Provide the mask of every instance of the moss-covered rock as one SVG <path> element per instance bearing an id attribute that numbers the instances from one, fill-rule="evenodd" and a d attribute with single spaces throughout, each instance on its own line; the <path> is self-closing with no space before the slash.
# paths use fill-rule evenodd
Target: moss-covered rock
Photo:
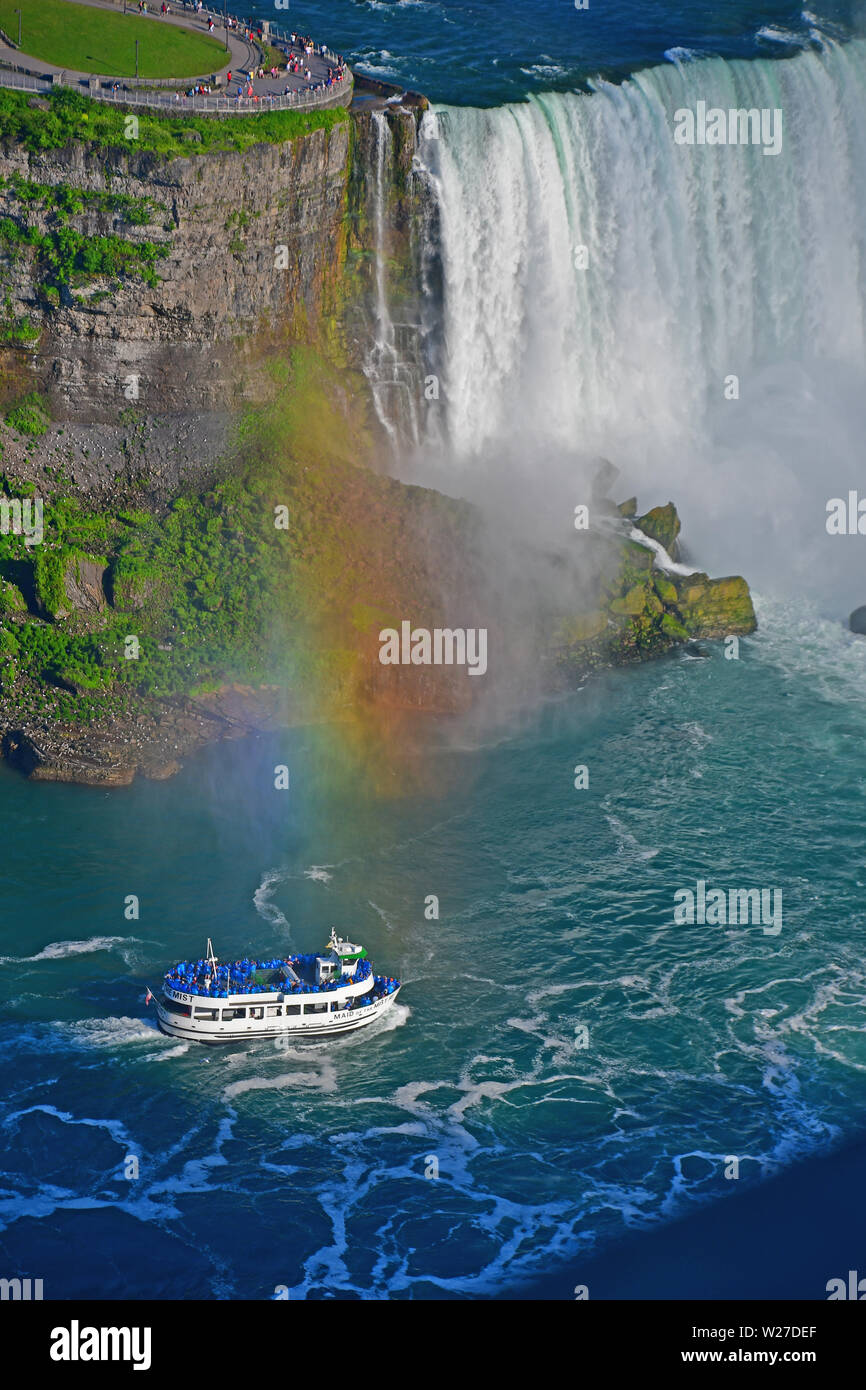
<path id="1" fill-rule="evenodd" d="M 636 617 L 645 615 L 652 616 L 660 614 L 663 610 L 663 606 L 650 583 L 645 582 L 631 587 L 626 594 L 612 601 L 610 605 L 610 611 L 615 614 Z"/>
<path id="2" fill-rule="evenodd" d="M 0 580 L 0 613 L 7 615 L 27 612 L 27 604 L 21 591 L 14 583 L 4 580 Z"/>
<path id="3" fill-rule="evenodd" d="M 120 611 L 131 612 L 139 611 L 152 605 L 165 586 L 157 566 L 126 555 L 121 555 L 113 562 L 105 583 L 113 606 Z"/>
<path id="4" fill-rule="evenodd" d="M 64 547 L 52 550 L 39 550 L 34 565 L 35 591 L 38 605 L 42 613 L 54 621 L 62 621 L 74 613 L 96 615 L 106 607 L 104 581 L 107 571 L 107 561 Z"/>
<path id="5" fill-rule="evenodd" d="M 65 567 L 62 552 L 40 548 L 34 563 L 34 573 L 35 593 L 38 606 L 46 616 L 56 621 L 68 617 L 70 612 L 65 590 Z"/>
<path id="6" fill-rule="evenodd" d="M 681 577 L 658 570 L 654 551 L 623 534 L 613 539 L 595 532 L 596 550 L 591 557 L 599 574 L 597 606 L 561 623 L 550 644 L 561 676 L 569 683 L 590 671 L 659 656 L 694 637 L 715 638 L 751 632 L 757 626 L 747 583 L 737 576 L 713 581 L 701 573 Z M 635 523 L 668 549 L 675 548 L 680 522 L 672 503 L 649 511 Z"/>
<path id="7" fill-rule="evenodd" d="M 85 696 L 104 691 L 106 684 L 105 674 L 99 671 L 90 672 L 78 667 L 52 665 L 45 669 L 45 677 L 51 684 L 76 696 Z"/>
<path id="8" fill-rule="evenodd" d="M 753 632 L 757 625 L 751 595 L 746 581 L 737 575 L 713 580 L 703 573 L 697 573 L 677 580 L 677 612 L 690 637 L 719 638 L 733 634 L 747 634 Z"/>
<path id="9" fill-rule="evenodd" d="M 672 558 L 676 558 L 676 545 L 681 526 L 679 517 L 673 502 L 652 508 L 647 513 L 636 519 L 635 525 L 647 535 L 661 544 Z"/>
<path id="10" fill-rule="evenodd" d="M 8 695 L 12 693 L 14 689 L 17 677 L 17 666 L 14 660 L 5 658 L 0 661 L 0 692 L 4 695 Z"/>
<path id="11" fill-rule="evenodd" d="M 666 606 L 675 605 L 678 597 L 676 588 L 672 581 L 659 571 L 656 571 L 653 576 L 653 582 L 655 590 L 660 600 Z"/>
<path id="12" fill-rule="evenodd" d="M 666 611 L 662 614 L 659 625 L 662 633 L 673 641 L 680 642 L 688 640 L 690 635 L 683 623 L 671 612 Z"/>
<path id="13" fill-rule="evenodd" d="M 636 585 L 645 585 L 651 575 L 654 557 L 653 552 L 645 546 L 625 538 L 618 546 L 618 555 L 608 560 L 604 568 L 610 571 L 611 576 L 603 585 L 609 599 L 620 597 Z"/>

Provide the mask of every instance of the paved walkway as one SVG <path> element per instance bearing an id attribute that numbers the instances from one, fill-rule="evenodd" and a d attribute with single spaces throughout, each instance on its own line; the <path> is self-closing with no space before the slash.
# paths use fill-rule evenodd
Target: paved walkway
<path id="1" fill-rule="evenodd" d="M 123 103 L 222 112 L 234 110 L 244 113 L 283 106 L 332 104 L 351 91 L 351 76 L 347 67 L 344 82 L 327 87 L 328 72 L 336 68 L 336 57 L 327 50 L 305 54 L 298 43 L 292 45 L 272 35 L 265 41 L 285 54 L 276 78 L 266 69 L 264 78 L 254 76 L 264 62 L 262 49 L 254 37 L 247 40 L 243 24 L 228 30 L 228 58 L 223 66 L 184 80 L 117 78 L 121 91 L 112 93 L 112 76 L 97 76 L 58 67 L 10 47 L 0 38 L 0 86 L 29 87 L 28 82 L 10 69 L 17 67 L 34 77 L 39 84 L 35 91 L 59 78 L 66 85 L 86 85 L 93 95 Z M 158 3 L 149 3 L 148 14 L 139 14 L 136 0 L 128 0 L 126 13 L 133 39 L 141 32 L 136 26 L 170 24 L 207 34 L 209 17 L 215 23 L 210 35 L 224 45 L 226 36 L 222 13 L 205 9 L 200 15 L 191 8 L 184 10 L 176 3 L 170 15 L 161 15 Z M 182 94 L 203 81 L 209 83 L 213 75 L 221 80 L 213 90 L 223 94 L 219 97 L 188 97 Z M 96 8 L 122 14 L 121 6 L 102 0 L 77 0 Z M 298 64 L 298 74 L 285 69 L 287 60 Z M 91 82 L 99 83 L 94 93 Z"/>

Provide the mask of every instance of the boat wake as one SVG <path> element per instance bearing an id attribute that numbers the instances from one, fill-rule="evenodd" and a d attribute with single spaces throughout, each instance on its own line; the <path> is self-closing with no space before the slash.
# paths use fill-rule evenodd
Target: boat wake
<path id="1" fill-rule="evenodd" d="M 129 949 L 141 939 L 132 937 L 101 936 L 88 939 L 51 943 L 35 955 L 22 957 L 4 956 L 0 958 L 0 964 L 25 964 L 51 960 L 59 960 L 74 956 L 105 951 L 118 951 L 128 966 L 134 953 Z"/>

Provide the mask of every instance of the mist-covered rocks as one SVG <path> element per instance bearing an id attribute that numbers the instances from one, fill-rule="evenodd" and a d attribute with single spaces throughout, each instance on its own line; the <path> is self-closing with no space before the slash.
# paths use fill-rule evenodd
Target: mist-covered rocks
<path id="1" fill-rule="evenodd" d="M 603 538 L 608 554 L 601 572 L 609 577 L 599 580 L 599 598 L 589 611 L 575 615 L 561 624 L 553 639 L 557 668 L 567 681 L 582 678 L 588 671 L 659 656 L 678 645 L 696 638 L 719 639 L 752 633 L 757 624 L 747 581 L 738 576 L 713 579 L 701 572 L 680 574 L 675 566 L 663 571 L 653 550 L 624 535 Z M 673 502 L 646 512 L 634 524 L 647 535 L 659 542 L 670 555 L 679 535 L 681 522 Z"/>

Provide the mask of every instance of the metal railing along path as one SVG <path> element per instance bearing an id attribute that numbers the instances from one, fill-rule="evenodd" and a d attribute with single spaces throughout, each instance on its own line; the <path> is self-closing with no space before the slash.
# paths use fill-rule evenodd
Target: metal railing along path
<path id="1" fill-rule="evenodd" d="M 287 93 L 267 93 L 252 97 L 221 94 L 194 94 L 144 91 L 139 89 L 114 91 L 109 88 L 85 91 L 92 99 L 120 106 L 144 107 L 176 115 L 188 113 L 205 114 L 246 115 L 284 109 L 309 109 L 334 103 L 352 91 L 353 79 L 348 71 L 343 79 L 328 86 L 309 91 L 297 89 Z M 0 86 L 46 95 L 58 85 L 49 78 L 37 78 L 30 75 L 0 69 Z"/>
<path id="2" fill-rule="evenodd" d="M 142 106 L 178 115 L 187 113 L 210 114 L 247 115 L 282 109 L 307 109 L 330 104 L 352 91 L 353 78 L 348 74 L 341 81 L 314 91 L 295 90 L 287 94 L 268 93 L 251 97 L 210 94 L 146 93 L 135 91 L 113 91 L 89 92 L 94 99 L 122 106 Z"/>

